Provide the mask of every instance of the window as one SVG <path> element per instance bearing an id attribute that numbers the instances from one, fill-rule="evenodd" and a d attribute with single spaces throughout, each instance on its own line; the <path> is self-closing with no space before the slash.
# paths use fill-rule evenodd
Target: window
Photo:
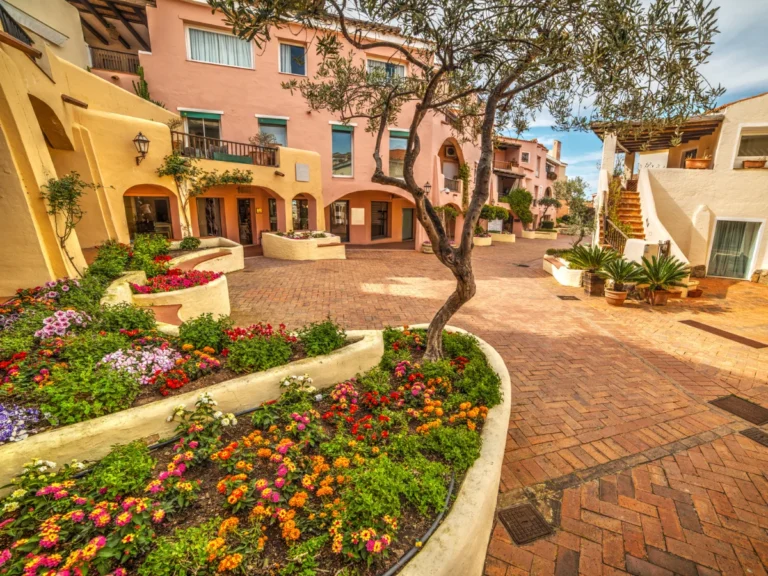
<path id="1" fill-rule="evenodd" d="M 405 77 L 405 65 L 370 59 L 367 61 L 368 73 L 373 73 L 383 71 L 386 75 L 387 79 L 397 78 L 401 78 Z"/>
<path id="2" fill-rule="evenodd" d="M 540 156 L 537 156 L 535 174 L 535 176 L 538 177 L 540 176 L 541 158 Z"/>
<path id="3" fill-rule="evenodd" d="M 761 227 L 761 222 L 751 221 L 723 220 L 717 219 L 716 223 L 715 232 L 710 251 L 709 264 L 707 270 L 707 275 L 712 276 L 747 279 L 752 269 L 752 262 Z"/>
<path id="4" fill-rule="evenodd" d="M 386 238 L 390 236 L 389 231 L 389 202 L 374 202 L 371 203 L 372 218 L 371 221 L 371 240 Z"/>
<path id="5" fill-rule="evenodd" d="M 270 134 L 274 138 L 274 142 L 282 146 L 287 146 L 287 121 L 283 119 L 271 118 L 258 118 L 259 130 L 262 135 Z"/>
<path id="6" fill-rule="evenodd" d="M 691 159 L 695 159 L 697 155 L 697 149 L 695 148 L 684 152 L 681 159 L 681 168 L 685 168 L 686 166 L 686 160 Z"/>
<path id="7" fill-rule="evenodd" d="M 169 199 L 162 197 L 137 197 L 125 196 L 124 200 L 130 239 L 134 239 L 136 234 L 149 233 L 156 233 L 164 235 L 168 238 L 172 237 L 172 230 Z"/>
<path id="8" fill-rule="evenodd" d="M 530 159 L 530 156 L 528 152 L 522 152 L 521 155 L 521 162 L 525 163 L 529 163 Z"/>
<path id="9" fill-rule="evenodd" d="M 409 133 L 405 131 L 390 131 L 389 136 L 389 175 L 396 178 L 403 178 L 404 159 Z"/>
<path id="10" fill-rule="evenodd" d="M 278 231 L 278 223 L 277 206 L 276 199 L 272 198 L 268 198 L 268 213 L 269 219 L 270 231 Z"/>
<path id="11" fill-rule="evenodd" d="M 217 140 L 221 139 L 221 121 L 219 116 L 214 114 L 202 113 L 182 112 L 186 122 L 186 129 L 187 133 L 193 136 L 197 136 L 207 138 L 212 138 Z"/>
<path id="12" fill-rule="evenodd" d="M 287 44 L 280 44 L 280 72 L 284 73 L 304 76 L 306 73 L 306 49 L 302 46 Z"/>
<path id="13" fill-rule="evenodd" d="M 334 125 L 332 129 L 332 176 L 349 177 L 353 175 L 353 126 Z"/>
<path id="14" fill-rule="evenodd" d="M 294 199 L 292 202 L 292 210 L 293 230 L 309 230 L 309 209 L 308 200 L 304 199 Z"/>
<path id="15" fill-rule="evenodd" d="M 741 157 L 759 157 L 768 156 L 768 134 L 755 134 L 743 133 L 741 137 L 738 154 Z"/>
<path id="16" fill-rule="evenodd" d="M 253 69 L 253 50 L 250 42 L 239 38 L 233 35 L 192 28 L 188 28 L 189 60 L 230 66 Z"/>

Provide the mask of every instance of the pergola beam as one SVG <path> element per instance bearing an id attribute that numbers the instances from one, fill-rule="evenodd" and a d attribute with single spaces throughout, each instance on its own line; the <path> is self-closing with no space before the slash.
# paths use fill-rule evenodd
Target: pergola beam
<path id="1" fill-rule="evenodd" d="M 84 19 L 81 16 L 81 21 L 84 28 L 99 40 L 103 45 L 109 45 L 109 41 L 95 28 Z"/>
<path id="2" fill-rule="evenodd" d="M 83 4 L 90 13 L 104 26 L 107 31 L 115 26 L 110 25 L 102 14 L 96 10 L 89 0 L 77 0 Z M 120 35 L 118 33 L 117 39 L 126 49 L 130 49 L 131 47 L 129 43 Z M 109 44 L 108 42 L 105 44 Z"/>
<path id="3" fill-rule="evenodd" d="M 133 27 L 129 21 L 125 17 L 120 9 L 114 3 L 109 0 L 104 0 L 105 4 L 113 11 L 116 16 L 123 24 L 129 32 L 138 42 L 145 51 L 150 51 L 150 46 Z"/>

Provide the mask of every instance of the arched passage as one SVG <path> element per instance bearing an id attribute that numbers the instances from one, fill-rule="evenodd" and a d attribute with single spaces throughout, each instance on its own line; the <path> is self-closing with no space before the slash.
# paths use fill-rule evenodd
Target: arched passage
<path id="1" fill-rule="evenodd" d="M 52 108 L 42 100 L 32 95 L 28 95 L 33 109 L 48 146 L 55 149 L 73 151 L 74 147 L 66 132 L 65 127 Z"/>
<path id="2" fill-rule="evenodd" d="M 415 238 L 417 225 L 411 195 L 404 191 L 388 192 L 377 190 L 361 190 L 343 196 L 331 202 L 324 210 L 329 232 L 340 236 L 341 240 L 353 244 L 383 244 L 397 242 L 410 242 Z"/>
<path id="3" fill-rule="evenodd" d="M 438 190 L 447 190 L 451 192 L 460 192 L 460 186 L 459 171 L 461 165 L 465 163 L 463 152 L 458 142 L 455 138 L 447 138 L 441 146 L 438 155 L 440 159 L 440 163 L 442 178 L 442 183 L 438 181 L 438 185 L 442 184 Z"/>
<path id="4" fill-rule="evenodd" d="M 182 231 L 179 207 L 176 195 L 169 189 L 162 186 L 151 184 L 141 184 L 130 188 L 123 194 L 123 204 L 125 215 L 127 237 L 120 240 L 134 239 L 136 234 L 147 233 L 155 233 L 163 235 L 170 239 L 182 237 Z"/>
<path id="5" fill-rule="evenodd" d="M 317 210 L 318 208 L 316 199 L 310 194 L 302 193 L 295 196 L 291 201 L 291 221 L 288 227 L 293 230 L 317 230 Z"/>

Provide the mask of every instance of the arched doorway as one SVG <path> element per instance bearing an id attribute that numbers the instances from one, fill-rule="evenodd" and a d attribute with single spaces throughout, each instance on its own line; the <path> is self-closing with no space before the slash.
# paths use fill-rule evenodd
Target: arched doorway
<path id="1" fill-rule="evenodd" d="M 315 198 L 311 195 L 302 193 L 295 196 L 291 202 L 291 209 L 292 221 L 289 228 L 293 230 L 317 230 L 317 206 Z"/>
<path id="2" fill-rule="evenodd" d="M 168 238 L 182 238 L 181 227 L 178 202 L 176 196 L 167 188 L 157 185 L 146 184 L 132 187 L 124 193 L 123 202 L 128 239 L 133 240 L 137 234 L 153 233 L 162 235 Z"/>
<path id="3" fill-rule="evenodd" d="M 458 219 L 461 217 L 461 210 L 456 204 L 450 203 L 436 208 L 439 214 L 445 230 L 446 234 L 450 240 L 455 240 L 459 228 L 457 224 Z"/>
<path id="4" fill-rule="evenodd" d="M 450 192 L 460 192 L 460 180 L 459 176 L 461 164 L 464 164 L 464 156 L 460 144 L 453 138 L 448 138 L 443 142 L 438 153 L 440 159 L 441 169 L 441 173 L 443 177 L 442 190 L 446 190 Z"/>

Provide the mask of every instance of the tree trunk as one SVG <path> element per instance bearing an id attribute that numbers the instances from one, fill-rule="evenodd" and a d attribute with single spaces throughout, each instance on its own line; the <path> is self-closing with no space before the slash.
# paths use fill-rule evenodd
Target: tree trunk
<path id="1" fill-rule="evenodd" d="M 443 357 L 443 330 L 453 315 L 476 294 L 476 286 L 471 263 L 471 250 L 465 259 L 463 258 L 456 263 L 456 268 L 452 270 L 457 281 L 456 289 L 449 297 L 430 322 L 427 333 L 427 346 L 424 359 L 430 361 L 437 361 Z"/>

